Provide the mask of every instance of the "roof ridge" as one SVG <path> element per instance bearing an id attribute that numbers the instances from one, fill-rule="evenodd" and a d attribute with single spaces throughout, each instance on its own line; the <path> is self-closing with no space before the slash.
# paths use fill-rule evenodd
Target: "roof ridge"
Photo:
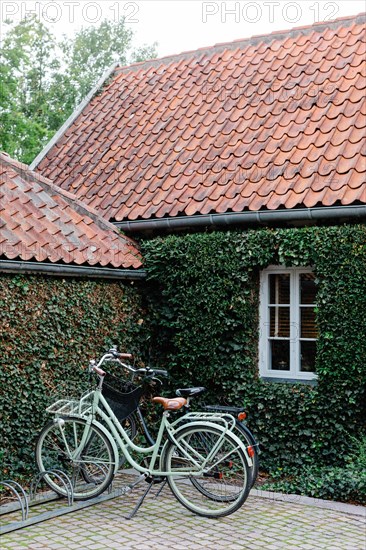
<path id="1" fill-rule="evenodd" d="M 314 31 L 321 31 L 327 29 L 334 29 L 342 26 L 350 26 L 355 23 L 361 24 L 366 22 L 366 12 L 361 12 L 356 15 L 342 17 L 332 20 L 316 22 L 310 25 L 300 26 L 271 32 L 266 34 L 254 35 L 250 37 L 239 39 L 229 42 L 225 42 L 203 47 L 197 49 L 184 51 L 179 53 L 134 63 L 129 65 L 117 66 L 114 71 L 116 74 L 139 70 L 143 68 L 158 66 L 163 64 L 166 65 L 174 61 L 178 61 L 186 58 L 199 56 L 210 53 L 219 53 L 225 50 L 237 48 L 242 48 L 245 46 L 269 42 L 278 39 L 280 40 L 285 38 L 308 34 Z"/>
<path id="2" fill-rule="evenodd" d="M 73 207 L 75 211 L 82 215 L 86 215 L 96 223 L 100 229 L 111 231 L 118 234 L 122 238 L 128 241 L 132 239 L 121 234 L 115 226 L 103 217 L 91 207 L 85 204 L 72 193 L 63 189 L 55 184 L 49 179 L 39 173 L 32 170 L 25 164 L 11 158 L 7 153 L 0 151 L 0 161 L 13 169 L 23 178 L 27 181 L 30 182 L 35 180 L 45 191 L 50 190 L 57 195 L 61 196 L 69 205 Z"/>

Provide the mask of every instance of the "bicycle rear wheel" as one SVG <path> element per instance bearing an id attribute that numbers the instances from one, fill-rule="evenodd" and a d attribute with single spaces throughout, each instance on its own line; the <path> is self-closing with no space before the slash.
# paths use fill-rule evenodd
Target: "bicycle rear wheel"
<path id="1" fill-rule="evenodd" d="M 257 445 L 255 440 L 248 428 L 247 428 L 237 421 L 232 431 L 245 446 L 249 455 L 248 447 L 253 447 L 254 454 L 251 458 L 253 463 L 251 467 L 248 467 L 248 473 L 249 479 L 248 479 L 250 490 L 253 486 L 258 475 L 258 460 Z M 235 500 L 236 496 L 234 492 L 232 491 L 226 494 L 221 492 L 217 494 L 213 493 L 214 486 L 207 486 L 207 483 L 201 484 L 201 479 L 191 476 L 190 480 L 197 490 L 208 497 L 214 500 L 230 501 Z M 208 454 L 212 449 L 215 442 L 215 438 L 209 437 L 206 433 L 203 440 L 202 438 L 202 444 L 206 449 L 206 454 Z M 220 470 L 220 465 L 215 469 L 218 473 Z"/>
<path id="2" fill-rule="evenodd" d="M 64 417 L 52 421 L 44 427 L 39 436 L 36 445 L 36 462 L 40 472 L 56 469 L 63 471 L 70 479 L 75 500 L 86 500 L 97 496 L 107 489 L 113 479 L 115 463 L 112 446 L 106 435 L 95 424 L 88 427 L 85 420 L 80 418 Z M 51 489 L 62 496 L 67 496 L 67 489 L 58 483 L 57 478 L 50 473 L 44 476 L 44 480 Z M 86 443 L 76 457 L 75 452 L 80 445 L 85 430 L 88 430 Z"/>
<path id="3" fill-rule="evenodd" d="M 178 443 L 169 442 L 166 447 L 162 459 L 163 469 L 172 474 L 167 476 L 168 483 L 177 500 L 192 512 L 205 517 L 222 517 L 233 513 L 241 507 L 247 498 L 250 487 L 250 474 L 245 454 L 242 448 L 229 432 L 224 433 L 219 427 L 195 424 L 194 426 L 186 425 L 175 437 Z"/>

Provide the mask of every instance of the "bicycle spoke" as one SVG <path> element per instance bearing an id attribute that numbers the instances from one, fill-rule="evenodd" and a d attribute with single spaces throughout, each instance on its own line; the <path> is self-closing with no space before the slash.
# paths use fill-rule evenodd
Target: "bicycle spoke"
<path id="1" fill-rule="evenodd" d="M 96 496 L 105 490 L 112 481 L 114 473 L 114 465 L 113 452 L 110 443 L 104 434 L 94 426 L 88 427 L 83 419 L 64 418 L 62 422 L 51 422 L 41 433 L 38 440 L 36 450 L 36 460 L 40 471 L 56 469 L 62 470 L 71 479 L 75 499 L 86 499 Z M 59 485 L 50 473 L 44 477 L 47 484 L 55 491 L 65 496 L 66 489 Z M 82 450 L 79 448 L 86 430 L 90 430 L 90 433 Z"/>
<path id="2" fill-rule="evenodd" d="M 218 517 L 230 514 L 239 508 L 247 497 L 249 490 L 249 483 L 248 468 L 245 455 L 243 451 L 229 433 L 225 434 L 218 428 L 203 425 L 192 427 L 188 425 L 176 436 L 178 445 L 171 443 L 167 446 L 165 454 L 163 458 L 166 471 L 172 470 L 175 474 L 167 478 L 171 489 L 176 498 L 186 507 L 197 514 L 210 517 Z M 183 456 L 180 447 L 184 447 L 184 455 L 188 454 L 187 449 L 194 449 L 193 457 Z M 197 470 L 197 460 L 198 456 L 202 457 L 201 468 Z M 191 476 L 187 477 L 184 472 L 191 472 Z"/>

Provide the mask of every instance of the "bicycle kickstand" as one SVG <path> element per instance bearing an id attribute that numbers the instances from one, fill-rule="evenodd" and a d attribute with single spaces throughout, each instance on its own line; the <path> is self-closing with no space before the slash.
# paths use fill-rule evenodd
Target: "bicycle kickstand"
<path id="1" fill-rule="evenodd" d="M 138 501 L 135 507 L 129 515 L 124 518 L 128 520 L 131 519 L 134 517 L 141 506 L 145 498 L 150 491 L 154 483 L 154 480 L 152 480 L 149 484 L 147 488 L 143 494 Z"/>
<path id="2" fill-rule="evenodd" d="M 158 491 L 157 492 L 154 498 L 157 499 L 161 493 L 165 486 L 167 482 L 167 479 L 165 479 L 162 484 Z"/>

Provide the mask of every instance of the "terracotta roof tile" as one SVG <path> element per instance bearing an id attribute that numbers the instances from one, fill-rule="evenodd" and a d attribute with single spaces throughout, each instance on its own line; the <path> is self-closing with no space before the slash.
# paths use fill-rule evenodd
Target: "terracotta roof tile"
<path id="1" fill-rule="evenodd" d="M 215 212 L 287 208 L 321 205 L 350 204 L 354 201 L 365 201 L 366 174 L 365 159 L 366 123 L 366 47 L 365 14 L 358 16 L 234 42 L 119 69 L 100 95 L 95 96 L 48 152 L 37 168 L 42 174 L 52 177 L 63 189 L 71 191 L 110 219 L 118 221 Z"/>
<path id="2" fill-rule="evenodd" d="M 55 186 L 48 180 L 3 153 L 0 153 L 0 182 L 1 204 L 0 245 L 0 256 L 9 259 L 33 260 L 92 265 L 108 265 L 121 268 L 137 268 L 141 266 L 140 255 L 133 241 L 121 235 L 113 225 L 103 219 L 89 207 L 85 206 L 71 194 Z"/>

